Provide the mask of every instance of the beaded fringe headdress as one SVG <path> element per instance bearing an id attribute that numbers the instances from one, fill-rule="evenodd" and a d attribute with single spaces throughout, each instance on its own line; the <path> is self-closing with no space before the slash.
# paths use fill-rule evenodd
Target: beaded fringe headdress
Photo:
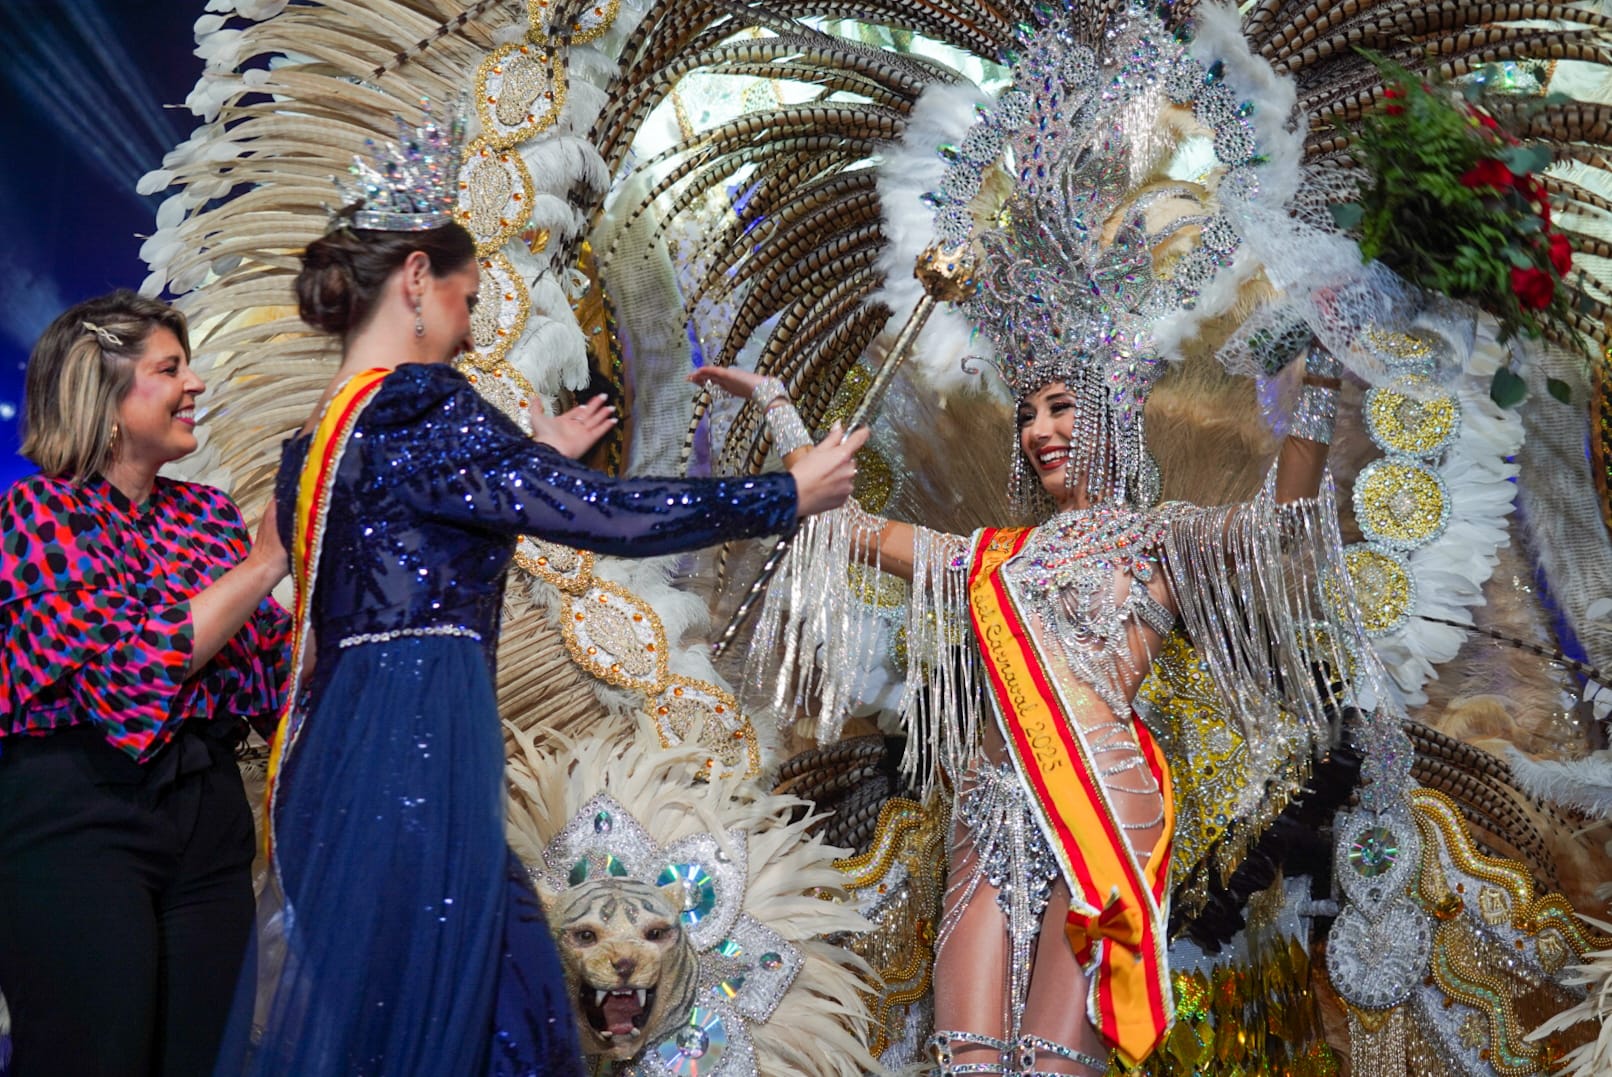
<path id="1" fill-rule="evenodd" d="M 1026 37 L 1013 82 L 954 151 L 944 181 L 927 199 L 936 206 L 935 237 L 942 248 L 970 247 L 976 263 L 976 292 L 961 307 L 995 351 L 988 362 L 1019 401 L 1052 382 L 1064 382 L 1079 400 L 1068 474 L 1101 498 L 1147 506 L 1158 498 L 1158 472 L 1145 444 L 1143 410 L 1148 393 L 1166 367 L 1150 328 L 1158 320 L 1191 308 L 1219 269 L 1230 263 L 1240 241 L 1235 227 L 1210 202 L 1205 186 L 1177 174 L 1223 173 L 1216 198 L 1252 197 L 1257 191 L 1258 146 L 1249 105 L 1238 103 L 1219 75 L 1193 57 L 1186 41 L 1147 9 L 1135 7 L 1104 44 L 1105 66 L 1090 47 L 1076 42 L 1068 14 L 1058 13 Z M 981 208 L 987 175 L 995 169 L 1011 178 L 1011 192 L 1000 206 Z M 1023 504 L 1026 482 L 1023 456 L 1014 446 L 1013 494 Z M 1164 129 L 1171 108 L 1193 133 L 1187 137 Z M 1197 159 L 1182 147 L 1194 141 Z"/>
<path id="2" fill-rule="evenodd" d="M 350 216 L 337 215 L 331 226 L 383 231 L 427 231 L 452 221 L 458 200 L 458 172 L 467 123 L 461 108 L 444 124 L 434 120 L 429 101 L 421 101 L 424 123 L 414 128 L 397 116 L 398 141 L 381 144 L 370 138 L 365 141 L 366 156 L 355 154 L 348 170 L 351 178 L 332 177 L 344 207 L 359 206 Z"/>

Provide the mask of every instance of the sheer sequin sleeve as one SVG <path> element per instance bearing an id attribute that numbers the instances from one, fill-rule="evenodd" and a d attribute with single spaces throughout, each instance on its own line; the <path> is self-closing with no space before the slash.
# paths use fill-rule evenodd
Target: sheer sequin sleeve
<path id="1" fill-rule="evenodd" d="M 553 542 L 612 555 L 649 556 L 680 552 L 732 539 L 784 533 L 793 528 L 796 510 L 795 481 L 787 473 L 728 479 L 619 479 L 601 474 L 524 435 L 515 424 L 491 406 L 452 368 L 434 367 L 408 376 L 429 378 L 426 391 L 435 394 L 433 404 L 407 417 L 407 435 L 394 437 L 396 451 L 387 453 L 388 465 L 398 473 L 400 497 L 429 517 L 488 530 L 532 535 Z M 374 425 L 377 432 L 389 416 L 383 411 Z"/>
<path id="2" fill-rule="evenodd" d="M 385 440 L 377 454 L 391 474 L 399 498 L 427 518 L 507 534 L 529 535 L 571 547 L 619 556 L 656 556 L 759 535 L 784 534 L 795 527 L 795 479 L 787 474 L 731 479 L 613 479 L 534 440 L 481 397 L 460 373 L 446 364 L 407 364 L 389 377 L 384 393 L 366 412 L 357 436 Z"/>

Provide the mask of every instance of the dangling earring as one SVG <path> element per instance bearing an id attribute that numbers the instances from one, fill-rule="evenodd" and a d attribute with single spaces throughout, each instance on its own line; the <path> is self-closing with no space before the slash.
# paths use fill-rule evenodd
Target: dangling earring
<path id="1" fill-rule="evenodd" d="M 109 459 L 114 456 L 119 442 L 120 434 L 120 425 L 115 421 L 112 425 L 111 434 L 108 441 L 106 451 Z"/>
<path id="2" fill-rule="evenodd" d="M 425 326 L 422 315 L 422 303 L 421 298 L 417 295 L 414 299 L 413 309 L 415 314 L 415 319 L 413 329 L 416 339 L 423 338 L 425 332 Z"/>
<path id="3" fill-rule="evenodd" d="M 1028 510 L 1028 503 L 1026 493 L 1026 470 L 1025 455 L 1016 437 L 1014 444 L 1008 488 L 1009 502 L 1015 510 L 1022 513 Z"/>

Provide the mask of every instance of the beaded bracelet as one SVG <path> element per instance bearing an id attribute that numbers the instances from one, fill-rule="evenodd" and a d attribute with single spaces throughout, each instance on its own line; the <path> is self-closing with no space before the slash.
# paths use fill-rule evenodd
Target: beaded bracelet
<path id="1" fill-rule="evenodd" d="M 766 412 L 766 421 L 772 434 L 775 448 L 781 459 L 797 449 L 813 446 L 814 441 L 794 406 L 786 400 L 784 403 L 775 405 Z"/>
<path id="2" fill-rule="evenodd" d="M 762 378 L 753 389 L 750 395 L 751 401 L 759 406 L 764 408 L 778 398 L 789 399 L 788 389 L 780 379 L 774 376 L 768 376 Z"/>
<path id="3" fill-rule="evenodd" d="M 766 377 L 752 391 L 751 400 L 765 408 L 765 420 L 772 435 L 776 451 L 781 459 L 797 449 L 813 445 L 814 441 L 788 396 L 787 390 L 781 380 L 775 377 Z"/>
<path id="4" fill-rule="evenodd" d="M 1289 430 L 1290 435 L 1324 444 L 1330 444 L 1334 430 L 1338 405 L 1337 387 L 1342 370 L 1342 364 L 1319 344 L 1314 344 L 1306 356 L 1304 380 Z"/>
<path id="5" fill-rule="evenodd" d="M 1343 369 L 1341 362 L 1319 343 L 1313 343 L 1305 358 L 1305 377 L 1335 380 L 1341 376 Z"/>
<path id="6" fill-rule="evenodd" d="M 1306 384 L 1302 389 L 1290 426 L 1289 435 L 1329 445 L 1333 435 L 1337 411 L 1337 390 Z"/>

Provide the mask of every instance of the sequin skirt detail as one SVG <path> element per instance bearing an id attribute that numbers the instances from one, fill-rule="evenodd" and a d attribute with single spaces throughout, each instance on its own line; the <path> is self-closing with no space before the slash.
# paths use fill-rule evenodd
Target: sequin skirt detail
<path id="1" fill-rule="evenodd" d="M 568 995 L 546 923 L 504 838 L 504 745 L 486 655 L 479 643 L 459 635 L 416 635 L 321 654 L 321 679 L 294 754 L 285 767 L 276 807 L 276 859 L 283 903 L 262 952 L 256 1031 L 244 1073 L 306 1076 L 470 1077 L 582 1072 Z M 225 1055 L 218 1073 L 240 1074 Z"/>

